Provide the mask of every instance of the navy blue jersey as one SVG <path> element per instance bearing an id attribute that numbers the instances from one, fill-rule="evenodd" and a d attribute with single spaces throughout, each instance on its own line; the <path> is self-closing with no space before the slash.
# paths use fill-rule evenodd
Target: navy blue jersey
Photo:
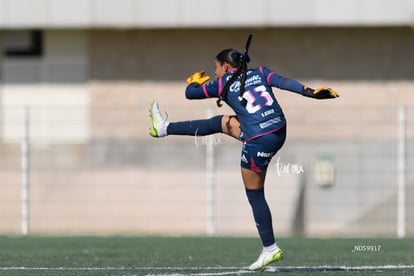
<path id="1" fill-rule="evenodd" d="M 283 77 L 265 67 L 261 67 L 248 70 L 245 85 L 245 92 L 243 97 L 248 101 L 244 107 L 239 100 L 240 93 L 239 89 L 241 76 L 231 85 L 226 97 L 222 99 L 233 109 L 239 119 L 241 131 L 241 139 L 247 141 L 273 132 L 285 126 L 286 122 L 284 114 L 273 93 L 271 87 L 275 87 L 286 90 L 298 93 L 303 95 L 303 85 L 297 81 Z M 189 85 L 186 90 L 186 97 L 190 99 L 219 98 L 227 81 L 231 78 L 235 70 L 216 80 L 210 81 L 201 86 Z"/>

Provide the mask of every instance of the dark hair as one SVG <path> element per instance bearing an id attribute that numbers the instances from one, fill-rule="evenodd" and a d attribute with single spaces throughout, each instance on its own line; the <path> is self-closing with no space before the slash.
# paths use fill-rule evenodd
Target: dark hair
<path id="1" fill-rule="evenodd" d="M 240 54 L 237 50 L 233 49 L 229 48 L 231 49 L 226 49 L 217 54 L 216 59 L 218 61 L 222 64 L 225 62 L 230 64 L 233 67 L 238 68 L 240 65 L 240 61 L 238 58 L 238 57 Z"/>
<path id="2" fill-rule="evenodd" d="M 216 102 L 218 107 L 222 107 L 221 101 L 226 97 L 231 85 L 235 82 L 240 75 L 242 76 L 241 81 L 239 99 L 242 105 L 246 105 L 247 101 L 243 97 L 244 91 L 247 72 L 247 66 L 248 58 L 245 58 L 245 56 L 236 50 L 232 49 L 225 49 L 219 53 L 216 57 L 217 61 L 218 61 L 222 64 L 225 62 L 230 64 L 233 67 L 238 69 L 231 77 L 224 87 L 220 97 Z"/>

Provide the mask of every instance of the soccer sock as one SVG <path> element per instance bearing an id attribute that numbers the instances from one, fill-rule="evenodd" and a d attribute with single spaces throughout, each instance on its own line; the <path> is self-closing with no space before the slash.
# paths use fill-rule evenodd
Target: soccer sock
<path id="1" fill-rule="evenodd" d="M 263 251 L 268 252 L 273 252 L 277 250 L 278 248 L 277 244 L 275 243 L 269 246 L 263 247 Z"/>
<path id="2" fill-rule="evenodd" d="M 180 135 L 199 136 L 203 136 L 222 132 L 221 124 L 222 116 L 224 115 L 219 115 L 209 119 L 197 120 L 186 121 L 178 122 L 172 122 L 168 125 L 167 130 L 167 135 Z"/>
<path id="3" fill-rule="evenodd" d="M 256 224 L 263 246 L 264 247 L 272 246 L 275 242 L 272 224 L 272 219 L 270 209 L 265 199 L 264 193 L 264 189 L 252 190 L 246 188 L 246 193 L 253 212 L 253 214 Z"/>

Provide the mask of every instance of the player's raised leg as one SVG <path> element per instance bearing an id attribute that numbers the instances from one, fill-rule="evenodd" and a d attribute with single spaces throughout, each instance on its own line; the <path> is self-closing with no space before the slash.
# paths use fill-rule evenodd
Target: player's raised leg
<path id="1" fill-rule="evenodd" d="M 208 119 L 194 120 L 175 122 L 170 122 L 162 116 L 158 103 L 155 101 L 151 104 L 150 111 L 151 123 L 149 134 L 154 137 L 163 137 L 169 135 L 203 136 L 218 133 L 224 133 L 239 140 L 240 132 L 240 126 L 239 122 L 235 116 L 223 115 L 219 115 Z"/>

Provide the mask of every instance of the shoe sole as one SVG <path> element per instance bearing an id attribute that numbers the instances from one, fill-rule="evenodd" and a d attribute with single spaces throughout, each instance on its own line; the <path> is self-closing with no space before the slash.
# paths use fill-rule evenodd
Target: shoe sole
<path id="1" fill-rule="evenodd" d="M 152 114 L 153 104 L 154 106 L 155 102 L 153 102 L 150 107 L 149 111 L 149 115 L 151 119 L 150 133 L 149 131 L 150 136 L 154 137 L 158 137 L 158 134 L 156 129 L 154 125 L 154 120 Z"/>

